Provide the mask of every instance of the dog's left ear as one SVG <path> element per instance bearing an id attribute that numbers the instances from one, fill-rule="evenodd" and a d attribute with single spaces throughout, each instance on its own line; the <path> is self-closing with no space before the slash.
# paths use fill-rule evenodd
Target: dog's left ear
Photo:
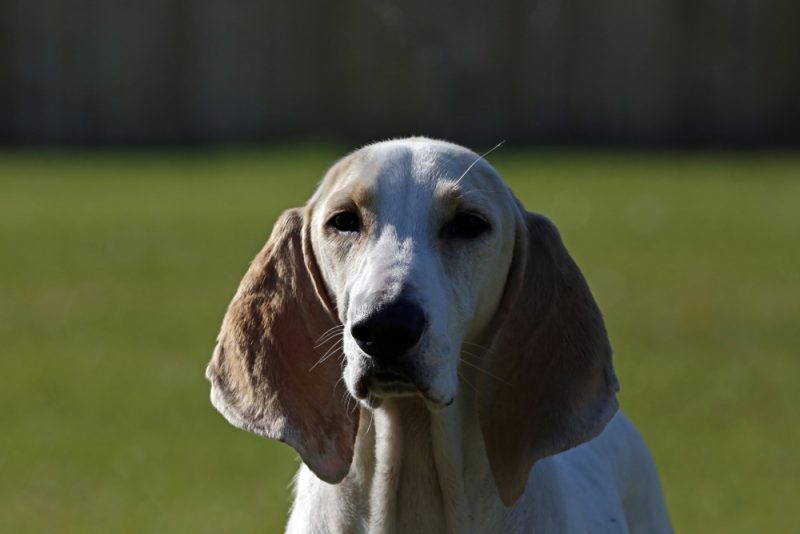
<path id="1" fill-rule="evenodd" d="M 205 373 L 212 384 L 211 402 L 233 425 L 266 437 L 282 441 L 293 447 L 312 471 L 321 479 L 331 483 L 339 482 L 348 472 L 352 460 L 358 421 L 358 409 L 348 410 L 345 401 L 346 391 L 340 380 L 342 373 L 338 357 L 324 358 L 325 351 L 315 347 L 315 339 L 339 324 L 320 276 L 310 243 L 307 217 L 299 208 L 287 211 L 279 218 L 267 243 L 253 261 L 225 315 L 214 353 Z"/>
<path id="2" fill-rule="evenodd" d="M 503 296 L 492 327 L 496 334 L 487 360 L 490 373 L 481 373 L 478 398 L 480 422 L 491 470 L 501 499 L 509 507 L 524 493 L 531 469 L 536 461 L 576 446 L 598 435 L 618 409 L 615 393 L 620 389 L 612 365 L 611 350 L 601 314 L 584 278 L 564 246 L 555 226 L 545 217 L 526 212 L 521 206 L 516 231 L 514 253 Z"/>

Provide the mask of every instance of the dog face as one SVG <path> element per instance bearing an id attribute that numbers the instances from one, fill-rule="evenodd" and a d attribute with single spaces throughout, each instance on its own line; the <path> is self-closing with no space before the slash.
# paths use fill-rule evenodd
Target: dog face
<path id="1" fill-rule="evenodd" d="M 458 371 L 463 343 L 480 341 L 500 301 L 512 258 L 516 204 L 496 172 L 484 161 L 463 148 L 444 143 L 392 141 L 369 146 L 342 160 L 327 174 L 312 202 L 311 239 L 316 260 L 343 327 L 341 343 L 345 359 L 344 381 L 351 395 L 373 408 L 386 396 L 420 394 L 434 410 L 451 404 L 458 390 Z"/>

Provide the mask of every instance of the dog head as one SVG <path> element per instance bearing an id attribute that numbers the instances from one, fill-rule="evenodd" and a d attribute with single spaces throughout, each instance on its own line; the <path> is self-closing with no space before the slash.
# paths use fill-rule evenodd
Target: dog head
<path id="1" fill-rule="evenodd" d="M 461 372 L 471 367 L 477 393 L 472 397 L 480 422 L 488 458 L 502 501 L 511 505 L 523 491 L 534 461 L 582 443 L 599 433 L 616 410 L 617 385 L 602 317 L 580 272 L 567 253 L 554 226 L 546 218 L 526 212 L 488 162 L 468 150 L 452 144 L 419 138 L 372 144 L 348 156 L 332 167 L 305 208 L 287 211 L 278 221 L 268 242 L 252 264 L 229 308 L 206 376 L 211 380 L 213 404 L 236 426 L 291 444 L 320 479 L 337 483 L 347 474 L 353 453 L 359 409 L 376 409 L 387 396 L 421 395 L 431 410 L 443 410 L 453 402 L 465 381 Z"/>

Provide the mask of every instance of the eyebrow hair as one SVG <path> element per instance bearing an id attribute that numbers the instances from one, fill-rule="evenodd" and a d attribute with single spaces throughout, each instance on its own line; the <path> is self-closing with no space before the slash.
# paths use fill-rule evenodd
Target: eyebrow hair
<path id="1" fill-rule="evenodd" d="M 362 185 L 357 185 L 350 188 L 345 188 L 335 191 L 329 195 L 326 204 L 330 206 L 342 206 L 348 204 L 357 207 L 368 207 L 372 205 L 374 201 L 374 197 L 369 188 Z"/>
<path id="2" fill-rule="evenodd" d="M 503 140 L 496 145 L 492 148 L 477 157 L 466 169 L 460 177 L 456 180 L 455 185 L 459 184 L 462 180 L 476 164 L 482 160 L 486 161 L 485 158 L 490 154 L 496 150 L 506 142 Z"/>
<path id="3" fill-rule="evenodd" d="M 446 203 L 450 203 L 470 208 L 473 207 L 487 210 L 491 210 L 490 201 L 483 193 L 492 193 L 495 191 L 480 189 L 463 190 L 456 182 L 444 182 L 441 186 L 437 187 L 434 196 L 437 201 Z M 479 195 L 469 196 L 472 193 L 479 193 Z"/>

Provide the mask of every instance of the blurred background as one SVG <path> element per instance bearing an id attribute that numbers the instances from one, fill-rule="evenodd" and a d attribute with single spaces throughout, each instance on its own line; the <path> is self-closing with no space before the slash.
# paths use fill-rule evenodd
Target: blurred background
<path id="1" fill-rule="evenodd" d="M 233 429 L 211 407 L 203 374 L 225 307 L 248 263 L 266 239 L 278 212 L 305 202 L 330 163 L 368 140 L 415 134 L 441 137 L 481 150 L 507 140 L 490 158 L 528 208 L 553 217 L 605 312 L 622 387 L 621 403 L 651 444 L 677 533 L 799 532 L 800 520 L 793 510 L 800 491 L 800 320 L 800 30 L 800 4 L 786 0 L 498 0 L 491 2 L 440 0 L 155 1 L 0 0 L 0 378 L 0 532 L 280 532 L 285 522 L 296 457 L 289 448 Z"/>
<path id="2" fill-rule="evenodd" d="M 495 2 L 442 0 L 297 0 L 291 3 L 268 0 L 143 0 L 133 3 L 84 0 L 1 0 L 0 13 L 0 139 L 11 143 L 128 144 L 231 142 L 310 136 L 361 141 L 413 132 L 457 139 L 462 142 L 494 143 L 498 137 L 517 142 L 613 144 L 713 144 L 760 145 L 796 143 L 800 137 L 800 4 L 786 0 L 499 0 Z"/>

